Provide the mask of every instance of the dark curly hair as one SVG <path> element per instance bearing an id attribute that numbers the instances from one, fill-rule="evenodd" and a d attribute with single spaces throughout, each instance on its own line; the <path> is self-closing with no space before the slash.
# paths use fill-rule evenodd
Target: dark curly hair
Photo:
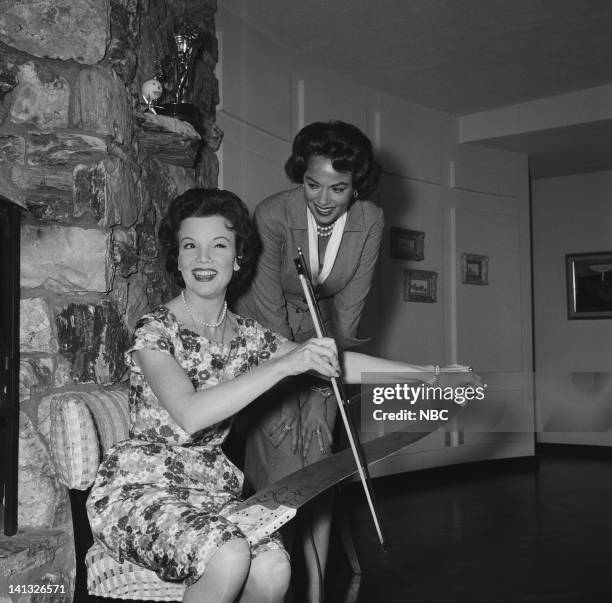
<path id="1" fill-rule="evenodd" d="M 237 259 L 240 270 L 235 272 L 227 290 L 233 293 L 243 288 L 250 278 L 259 249 L 258 241 L 248 209 L 238 196 L 229 191 L 212 188 L 192 188 L 175 198 L 170 204 L 158 230 L 158 237 L 165 259 L 165 269 L 179 287 L 184 287 L 185 283 L 178 268 L 178 256 L 179 252 L 178 235 L 183 220 L 192 217 L 223 216 L 227 221 L 229 228 L 235 232 Z"/>
<path id="2" fill-rule="evenodd" d="M 366 199 L 376 190 L 382 166 L 374 159 L 372 145 L 368 137 L 355 126 L 345 122 L 335 120 L 327 122 L 314 122 L 304 127 L 296 136 L 293 142 L 292 154 L 285 164 L 285 171 L 290 180 L 298 185 L 302 183 L 309 159 L 314 156 L 322 156 L 330 159 L 333 169 L 339 172 L 350 172 L 352 176 L 352 183 L 358 198 Z"/>

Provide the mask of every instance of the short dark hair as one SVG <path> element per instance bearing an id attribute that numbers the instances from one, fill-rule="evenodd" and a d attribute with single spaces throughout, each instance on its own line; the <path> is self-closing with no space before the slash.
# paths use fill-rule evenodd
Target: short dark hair
<path id="1" fill-rule="evenodd" d="M 353 187 L 357 194 L 358 198 L 367 199 L 376 189 L 382 168 L 374 158 L 372 145 L 368 137 L 355 126 L 349 123 L 334 120 L 327 122 L 314 122 L 304 127 L 296 136 L 293 142 L 292 154 L 285 164 L 285 172 L 293 183 L 302 183 L 309 159 L 314 156 L 322 156 L 330 159 L 333 169 L 339 172 L 348 172 L 352 174 Z"/>
<path id="2" fill-rule="evenodd" d="M 192 217 L 222 216 L 227 220 L 229 228 L 235 232 L 237 259 L 240 269 L 234 275 L 228 287 L 228 291 L 240 290 L 250 278 L 258 251 L 258 241 L 248 209 L 238 196 L 229 191 L 212 188 L 192 188 L 175 198 L 170 204 L 158 230 L 158 237 L 165 259 L 165 269 L 179 287 L 184 287 L 185 283 L 178 268 L 178 256 L 179 252 L 178 235 L 183 220 Z"/>

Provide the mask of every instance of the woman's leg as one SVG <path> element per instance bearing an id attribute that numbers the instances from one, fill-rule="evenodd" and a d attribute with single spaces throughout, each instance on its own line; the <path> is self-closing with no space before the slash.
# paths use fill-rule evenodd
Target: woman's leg
<path id="1" fill-rule="evenodd" d="M 290 565 L 286 554 L 280 550 L 270 550 L 260 554 L 253 559 L 240 601 L 240 603 L 281 603 L 289 585 L 290 575 Z"/>
<path id="2" fill-rule="evenodd" d="M 203 574 L 197 582 L 186 588 L 183 598 L 183 603 L 233 603 L 238 597 L 247 579 L 251 563 L 249 543 L 243 539 L 234 539 L 221 546 L 209 561 Z"/>
<path id="3" fill-rule="evenodd" d="M 320 495 L 302 509 L 300 527 L 306 568 L 307 588 L 306 602 L 311 603 L 318 603 L 323 600 L 322 593 L 324 586 L 325 571 L 328 557 L 329 543 L 333 506 L 333 490 Z"/>

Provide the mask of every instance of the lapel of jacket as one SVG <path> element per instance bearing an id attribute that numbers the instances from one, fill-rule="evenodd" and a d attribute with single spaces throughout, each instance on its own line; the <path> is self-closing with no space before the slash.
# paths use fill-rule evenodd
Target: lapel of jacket
<path id="1" fill-rule="evenodd" d="M 334 291 L 333 283 L 345 273 L 347 266 L 351 267 L 358 263 L 366 231 L 365 217 L 362 204 L 358 200 L 349 207 L 343 236 L 336 260 L 329 276 L 322 288 Z M 289 245 L 295 247 L 287 250 L 287 256 L 292 261 L 297 255 L 297 246 L 301 247 L 309 262 L 306 207 L 302 185 L 290 191 L 288 195 L 287 210 L 287 221 L 290 232 Z"/>
<path id="2" fill-rule="evenodd" d="M 287 223 L 290 233 L 289 232 L 287 255 L 293 265 L 293 260 L 297 255 L 297 246 L 301 247 L 304 254 L 309 262 L 308 245 L 307 220 L 306 213 L 306 206 L 304 198 L 303 187 L 300 186 L 288 192 L 287 211 Z"/>
<path id="3" fill-rule="evenodd" d="M 362 204 L 357 200 L 350 207 L 347 213 L 347 218 L 342 239 L 336 260 L 328 278 L 323 286 L 323 290 L 327 289 L 333 291 L 337 291 L 339 286 L 343 286 L 347 272 L 352 273 L 355 266 L 359 263 L 366 230 L 365 218 Z M 336 285 L 338 281 L 342 282 Z"/>

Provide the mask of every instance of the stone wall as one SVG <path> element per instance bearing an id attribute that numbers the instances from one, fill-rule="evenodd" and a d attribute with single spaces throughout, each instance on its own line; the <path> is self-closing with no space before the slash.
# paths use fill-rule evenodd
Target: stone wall
<path id="1" fill-rule="evenodd" d="M 159 263 L 156 228 L 169 199 L 191 186 L 215 186 L 218 168 L 215 153 L 221 137 L 214 123 L 218 92 L 214 71 L 217 55 L 214 27 L 215 0 L 5 0 L 0 17 L 0 178 L 3 194 L 25 208 L 22 232 L 21 281 L 19 531 L 52 529 L 56 540 L 58 532 L 71 532 L 67 494 L 59 484 L 48 451 L 49 398 L 55 393 L 73 388 L 84 389 L 105 386 L 125 378 L 124 352 L 131 328 L 143 311 L 169 297 L 172 290 Z M 193 71 L 192 98 L 202 117 L 196 127 L 172 118 L 143 113 L 140 84 L 154 75 L 161 60 L 172 54 L 172 34 L 178 23 L 193 22 L 204 32 L 204 44 Z M 71 550 L 61 550 L 52 569 L 68 584 L 72 579 Z"/>

